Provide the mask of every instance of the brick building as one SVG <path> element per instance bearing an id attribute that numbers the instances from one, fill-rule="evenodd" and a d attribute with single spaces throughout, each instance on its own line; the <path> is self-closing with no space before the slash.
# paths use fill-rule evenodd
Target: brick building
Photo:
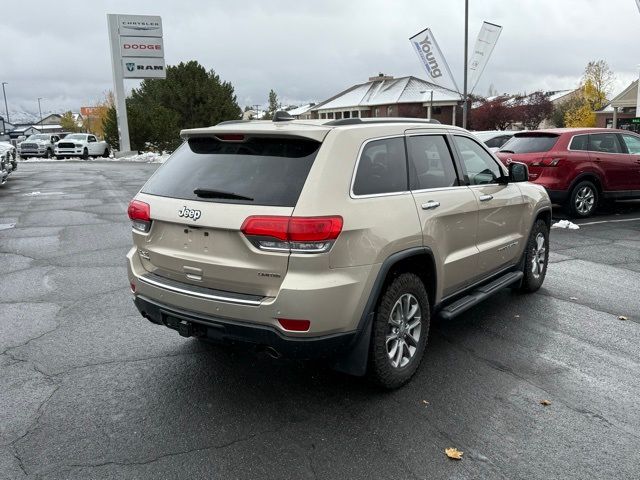
<path id="1" fill-rule="evenodd" d="M 397 78 L 381 74 L 378 76 L 369 78 L 368 82 L 355 85 L 316 105 L 310 111 L 313 119 L 327 119 L 391 117 L 434 118 L 444 124 L 461 125 L 462 117 L 462 99 L 459 93 L 436 86 L 424 80 L 411 76 Z"/>
<path id="2" fill-rule="evenodd" d="M 601 110 L 596 112 L 596 126 L 603 128 L 620 128 L 640 132 L 640 124 L 637 119 L 640 112 L 636 112 L 636 106 L 638 91 L 638 80 L 636 80 L 618 95 L 612 99 L 610 103 Z"/>

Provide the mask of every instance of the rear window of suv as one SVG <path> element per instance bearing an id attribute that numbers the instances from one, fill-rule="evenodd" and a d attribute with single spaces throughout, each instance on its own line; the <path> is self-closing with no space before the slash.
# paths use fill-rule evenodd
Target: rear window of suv
<path id="1" fill-rule="evenodd" d="M 558 135 L 554 134 L 517 134 L 510 140 L 503 145 L 500 151 L 504 151 L 517 154 L 543 152 L 549 151 L 556 143 L 559 137 Z"/>
<path id="2" fill-rule="evenodd" d="M 179 199 L 228 203 L 294 207 L 296 203 L 321 144 L 313 140 L 300 138 L 250 137 L 243 141 L 223 141 L 210 137 L 190 139 L 178 148 L 166 163 L 159 168 L 142 189 L 143 193 Z"/>

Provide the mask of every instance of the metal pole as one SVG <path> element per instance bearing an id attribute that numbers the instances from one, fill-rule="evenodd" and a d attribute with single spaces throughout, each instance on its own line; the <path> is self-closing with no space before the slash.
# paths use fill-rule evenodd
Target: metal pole
<path id="1" fill-rule="evenodd" d="M 42 124 L 43 120 L 41 108 L 41 101 L 42 97 L 38 97 L 38 105 L 39 109 L 40 121 L 39 123 L 41 128 L 40 129 L 41 133 L 42 131 Z"/>
<path id="2" fill-rule="evenodd" d="M 115 103 L 117 119 L 119 139 L 119 152 L 127 152 L 131 150 L 126 105 L 126 97 L 124 87 L 124 77 L 122 61 L 120 55 L 120 47 L 118 35 L 118 15 L 114 14 L 107 14 L 112 66 Z"/>
<path id="3" fill-rule="evenodd" d="M 7 103 L 5 88 L 5 85 L 9 83 L 6 82 L 2 82 L 2 86 L 4 99 L 7 122 L 10 123 L 8 108 Z"/>
<path id="4" fill-rule="evenodd" d="M 433 88 L 430 93 L 430 99 L 429 116 L 429 120 L 431 120 L 433 113 Z"/>
<path id="5" fill-rule="evenodd" d="M 468 94 L 467 92 L 468 84 L 467 86 L 468 74 L 468 0 L 465 0 L 465 21 L 464 44 L 464 67 L 463 104 L 463 112 L 462 127 L 466 129 L 467 125 L 467 98 Z"/>

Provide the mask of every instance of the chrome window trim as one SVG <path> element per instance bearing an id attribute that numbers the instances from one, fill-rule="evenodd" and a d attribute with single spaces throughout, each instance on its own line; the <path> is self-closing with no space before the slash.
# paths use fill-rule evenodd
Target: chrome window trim
<path id="1" fill-rule="evenodd" d="M 443 191 L 454 190 L 470 188 L 469 187 L 468 185 L 457 185 L 459 186 L 444 187 L 440 187 L 425 189 L 411 190 L 412 195 L 413 194 L 417 194 L 434 192 Z"/>
<path id="2" fill-rule="evenodd" d="M 244 305 L 259 306 L 262 301 L 252 300 L 246 300 L 216 295 L 197 292 L 166 284 L 149 278 L 143 275 L 143 276 L 138 277 L 138 280 L 149 285 L 161 288 L 172 292 L 210 300 Z"/>
<path id="3" fill-rule="evenodd" d="M 359 195 L 355 194 L 353 190 L 358 169 L 359 164 L 362 157 L 362 153 L 367 144 L 375 141 L 398 138 L 404 139 L 405 135 L 403 134 L 395 134 L 384 136 L 371 138 L 364 141 L 358 151 L 357 161 L 356 162 L 352 174 L 349 194 L 352 199 L 374 198 L 379 197 L 397 196 L 411 194 L 410 190 L 373 194 L 369 194 Z M 406 149 L 405 145 L 405 160 L 407 160 Z"/>

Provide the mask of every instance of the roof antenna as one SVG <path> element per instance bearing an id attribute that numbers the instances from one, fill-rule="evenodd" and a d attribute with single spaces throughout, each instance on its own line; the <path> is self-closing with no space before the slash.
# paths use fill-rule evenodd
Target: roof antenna
<path id="1" fill-rule="evenodd" d="M 290 115 L 287 111 L 282 110 L 280 111 L 276 111 L 273 118 L 273 122 L 291 121 L 296 119 L 294 117 Z"/>

